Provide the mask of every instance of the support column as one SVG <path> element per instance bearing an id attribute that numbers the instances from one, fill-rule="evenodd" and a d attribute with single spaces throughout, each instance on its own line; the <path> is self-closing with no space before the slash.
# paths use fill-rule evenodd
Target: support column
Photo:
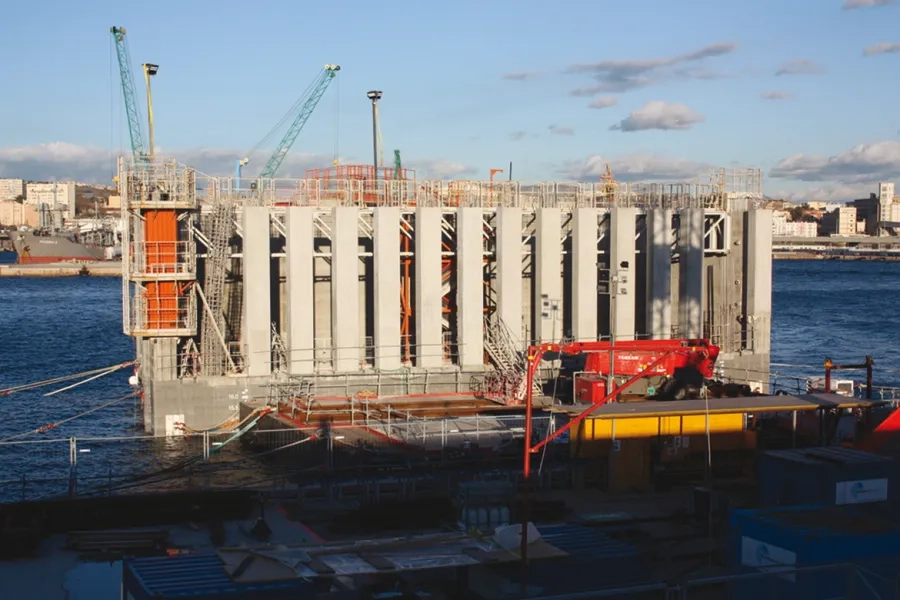
<path id="1" fill-rule="evenodd" d="M 332 284 L 331 294 L 332 312 L 332 342 L 335 372 L 355 372 L 360 370 L 360 360 L 362 356 L 360 341 L 359 259 L 358 209 L 354 207 L 333 207 L 331 276 Z"/>
<path id="2" fill-rule="evenodd" d="M 517 347 L 522 345 L 523 326 L 522 245 L 522 210 L 517 207 L 499 207 L 497 211 L 497 224 L 495 230 L 497 255 L 496 260 L 497 314 L 508 329 Z"/>
<path id="3" fill-rule="evenodd" d="M 271 333 L 270 218 L 270 209 L 266 207 L 243 207 L 243 295 L 245 364 L 248 376 L 266 376 L 271 374 Z"/>
<path id="4" fill-rule="evenodd" d="M 771 342 L 770 338 L 772 306 L 772 228 L 773 212 L 769 210 L 752 210 L 745 213 L 745 267 L 744 288 L 745 308 L 744 312 L 747 317 L 745 336 L 746 346 L 756 354 L 766 354 L 770 352 Z"/>
<path id="5" fill-rule="evenodd" d="M 613 207 L 610 212 L 610 266 L 612 274 L 619 279 L 615 285 L 610 333 L 615 341 L 635 340 L 635 320 L 636 302 L 635 291 L 636 225 L 637 209 L 629 207 Z"/>
<path id="6" fill-rule="evenodd" d="M 562 251 L 561 210 L 557 208 L 541 208 L 536 211 L 535 234 L 535 254 L 532 258 L 534 274 L 534 298 L 532 308 L 534 316 L 534 339 L 539 342 L 556 342 L 563 336 L 562 325 L 562 280 L 561 273 Z M 554 311 L 544 305 L 547 301 L 558 306 L 559 310 Z"/>
<path id="7" fill-rule="evenodd" d="M 375 362 L 376 369 L 395 370 L 401 368 L 401 333 L 400 318 L 401 314 L 400 277 L 400 209 L 396 207 L 379 207 L 374 210 L 374 328 Z"/>
<path id="8" fill-rule="evenodd" d="M 679 270 L 679 313 L 678 326 L 680 337 L 687 338 L 700 338 L 703 334 L 703 322 L 704 252 L 704 209 L 684 209 L 680 213 L 680 222 L 678 234 Z"/>
<path id="9" fill-rule="evenodd" d="M 671 273 L 673 237 L 672 232 L 672 211 L 668 209 L 648 210 L 646 217 L 646 317 L 647 331 L 652 339 L 671 339 Z"/>
<path id="10" fill-rule="evenodd" d="M 579 341 L 589 341 L 596 340 L 598 336 L 598 287 L 599 283 L 597 262 L 598 254 L 599 208 L 577 208 L 573 219 L 572 260 L 572 311 L 572 336 Z"/>
<path id="11" fill-rule="evenodd" d="M 287 335 L 289 370 L 291 374 L 298 375 L 313 374 L 315 370 L 314 353 L 314 328 L 315 322 L 314 299 L 314 209 L 309 207 L 288 207 L 286 211 L 286 284 L 287 308 Z"/>
<path id="12" fill-rule="evenodd" d="M 442 244 L 441 209 L 436 207 L 422 207 L 416 209 L 415 220 L 415 306 L 416 354 L 418 367 L 437 367 L 443 365 L 442 282 L 441 260 Z"/>
<path id="13" fill-rule="evenodd" d="M 459 359 L 458 363 L 461 368 L 481 368 L 484 364 L 484 269 L 483 212 L 481 208 L 462 207 L 457 209 L 456 233 L 457 275 L 456 287 L 457 299 L 457 338 L 459 349 Z"/>

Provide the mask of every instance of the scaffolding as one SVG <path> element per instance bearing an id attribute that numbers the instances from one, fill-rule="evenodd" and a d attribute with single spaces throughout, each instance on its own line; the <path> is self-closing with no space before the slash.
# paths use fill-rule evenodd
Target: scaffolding
<path id="1" fill-rule="evenodd" d="M 727 211 L 733 208 L 756 207 L 762 201 L 760 169 L 720 169 L 712 171 L 704 180 L 673 183 L 624 183 L 605 180 L 596 183 L 576 182 L 457 181 L 417 180 L 413 170 L 401 169 L 399 175 L 391 168 L 380 168 L 377 178 L 373 166 L 346 165 L 325 169 L 310 170 L 304 179 L 266 179 L 253 191 L 242 190 L 233 178 L 211 178 L 205 191 L 206 196 L 220 197 L 242 205 L 299 206 L 322 207 L 347 206 L 370 207 L 380 206 L 453 208 L 460 207 L 480 207 L 484 208 L 517 207 L 527 210 L 556 207 L 570 210 L 581 207 L 606 208 L 617 206 L 644 209 L 680 209 L 699 208 Z"/>
<path id="2" fill-rule="evenodd" d="M 126 334 L 138 337 L 169 337 L 182 338 L 196 335 L 197 315 L 194 288 L 197 265 L 194 242 L 190 233 L 190 215 L 197 207 L 197 184 L 195 170 L 172 161 L 135 158 L 119 160 L 119 181 L 124 228 L 123 245 L 123 329 Z"/>

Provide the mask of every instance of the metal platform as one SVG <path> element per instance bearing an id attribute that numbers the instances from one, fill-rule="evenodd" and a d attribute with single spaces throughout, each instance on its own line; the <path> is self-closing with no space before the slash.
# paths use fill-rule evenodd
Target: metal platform
<path id="1" fill-rule="evenodd" d="M 836 394 L 820 394 L 757 396 L 733 398 L 710 398 L 708 402 L 698 399 L 666 402 L 652 401 L 617 403 L 611 403 L 600 407 L 590 414 L 588 418 L 601 419 L 615 419 L 633 417 L 664 417 L 694 415 L 775 412 L 810 411 L 821 409 L 856 408 L 867 408 L 881 404 L 881 401 L 850 398 Z M 585 405 L 555 407 L 552 411 L 578 414 L 585 410 Z"/>

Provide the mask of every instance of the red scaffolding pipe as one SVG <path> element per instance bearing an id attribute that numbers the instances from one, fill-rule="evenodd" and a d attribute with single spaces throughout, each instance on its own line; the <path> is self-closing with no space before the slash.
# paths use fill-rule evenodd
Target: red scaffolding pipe
<path id="1" fill-rule="evenodd" d="M 527 355 L 526 396 L 525 401 L 526 411 L 523 471 L 523 488 L 524 493 L 520 535 L 520 556 L 522 563 L 521 592 L 524 598 L 527 590 L 527 529 L 530 494 L 531 455 L 568 430 L 585 419 L 593 412 L 645 376 L 652 374 L 652 370 L 672 353 L 682 353 L 686 351 L 671 350 L 666 352 L 636 375 L 626 381 L 623 385 L 608 391 L 601 401 L 588 407 L 562 427 L 535 445 L 531 446 L 533 405 L 533 378 L 543 356 L 547 352 L 558 351 L 565 354 L 564 349 L 560 344 L 548 343 L 529 347 Z M 580 350 L 576 353 L 590 353 Z"/>

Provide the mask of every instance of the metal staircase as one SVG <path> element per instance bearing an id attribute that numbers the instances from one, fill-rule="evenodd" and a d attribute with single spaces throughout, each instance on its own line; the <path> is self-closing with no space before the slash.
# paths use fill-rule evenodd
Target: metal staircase
<path id="1" fill-rule="evenodd" d="M 516 379 L 514 394 L 516 399 L 520 401 L 524 400 L 526 392 L 527 356 L 515 341 L 508 327 L 495 312 L 492 316 L 485 316 L 484 341 L 485 349 L 497 372 Z M 541 381 L 536 375 L 533 381 L 533 394 L 540 396 L 543 392 Z"/>
<path id="2" fill-rule="evenodd" d="M 204 311 L 201 323 L 201 354 L 206 375 L 223 375 L 226 370 L 226 356 L 224 342 L 220 337 L 225 325 L 223 312 L 225 292 L 225 282 L 230 253 L 230 240 L 233 233 L 234 207 L 233 202 L 221 201 L 214 205 L 212 213 L 209 218 L 210 226 L 203 288 L 208 311 Z"/>

